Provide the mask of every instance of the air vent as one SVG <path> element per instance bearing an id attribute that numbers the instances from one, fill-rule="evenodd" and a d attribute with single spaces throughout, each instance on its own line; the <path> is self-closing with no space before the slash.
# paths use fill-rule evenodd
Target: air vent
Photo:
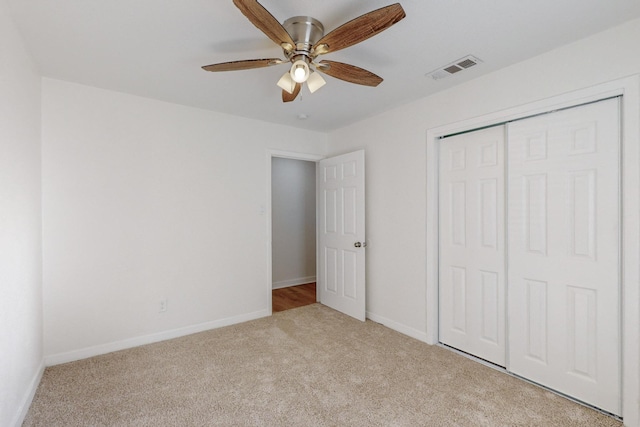
<path id="1" fill-rule="evenodd" d="M 447 65 L 429 73 L 426 75 L 436 80 L 438 80 L 459 72 L 474 66 L 482 62 L 481 60 L 473 56 L 469 55 L 467 56 Z"/>
<path id="2" fill-rule="evenodd" d="M 444 71 L 449 72 L 447 73 L 453 74 L 457 72 L 461 71 L 464 69 L 456 65 L 452 65 L 450 66 L 445 68 Z"/>

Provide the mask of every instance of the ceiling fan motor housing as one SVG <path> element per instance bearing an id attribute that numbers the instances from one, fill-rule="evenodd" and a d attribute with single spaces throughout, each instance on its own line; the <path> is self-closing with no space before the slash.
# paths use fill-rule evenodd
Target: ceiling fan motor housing
<path id="1" fill-rule="evenodd" d="M 290 60 L 301 59 L 295 57 L 304 57 L 309 63 L 311 48 L 324 36 L 324 28 L 321 22 L 309 16 L 297 16 L 288 19 L 282 24 L 296 44 L 293 50 L 285 53 Z"/>

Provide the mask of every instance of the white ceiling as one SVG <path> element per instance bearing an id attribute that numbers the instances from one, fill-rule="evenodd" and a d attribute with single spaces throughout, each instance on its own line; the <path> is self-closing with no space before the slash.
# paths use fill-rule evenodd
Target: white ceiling
<path id="1" fill-rule="evenodd" d="M 357 45 L 321 58 L 349 63 L 371 71 L 386 79 L 376 88 L 351 84 L 326 76 L 327 85 L 312 95 L 303 89 L 301 99 L 283 105 L 280 92 L 275 83 L 288 67 L 282 65 L 259 69 L 219 73 L 205 72 L 199 67 L 213 63 L 247 59 L 282 57 L 282 51 L 248 21 L 230 0 L 108 0 L 6 0 L 34 58 L 44 76 L 191 106 L 312 130 L 329 131 L 474 78 L 640 16 L 640 0 L 400 0 L 408 16 L 391 28 Z M 281 22 L 292 16 L 309 15 L 321 21 L 327 32 L 358 16 L 394 2 L 381 0 L 262 0 L 261 4 Z M 435 81 L 424 74 L 469 54 L 484 60 L 482 64 L 442 80 Z M 298 120 L 300 114 L 308 115 L 308 120 Z"/>

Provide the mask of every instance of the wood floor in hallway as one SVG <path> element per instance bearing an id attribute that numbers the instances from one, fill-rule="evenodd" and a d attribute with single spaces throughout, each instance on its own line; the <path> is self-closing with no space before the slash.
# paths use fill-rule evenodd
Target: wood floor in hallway
<path id="1" fill-rule="evenodd" d="M 316 302 L 316 282 L 312 283 L 288 287 L 286 288 L 276 289 L 272 291 L 272 310 L 274 313 L 312 304 Z"/>

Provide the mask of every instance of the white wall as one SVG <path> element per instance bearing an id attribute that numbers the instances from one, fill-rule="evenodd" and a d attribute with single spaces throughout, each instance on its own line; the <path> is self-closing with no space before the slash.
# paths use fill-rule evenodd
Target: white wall
<path id="1" fill-rule="evenodd" d="M 273 288 L 279 288 L 312 282 L 316 280 L 316 189 L 315 178 L 316 166 L 315 162 L 273 157 L 272 164 L 272 257 L 273 268 L 272 272 Z"/>
<path id="2" fill-rule="evenodd" d="M 267 150 L 274 149 L 323 155 L 327 146 L 324 135 L 49 79 L 43 79 L 43 212 L 45 353 L 48 363 L 57 363 L 270 314 L 270 280 L 267 261 L 267 224 L 264 210 L 267 203 Z M 160 300 L 167 299 L 168 311 L 159 313 Z"/>
<path id="3" fill-rule="evenodd" d="M 0 425 L 9 426 L 21 423 L 43 370 L 42 333 L 41 227 L 40 202 L 41 195 L 40 174 L 40 78 L 6 9 L 5 3 L 0 1 L 0 350 Z"/>
<path id="4" fill-rule="evenodd" d="M 428 129 L 517 106 L 640 72 L 640 57 L 637 53 L 640 36 L 640 19 L 466 83 L 345 128 L 332 132 L 329 136 L 329 156 L 364 148 L 367 155 L 367 221 L 367 310 L 375 316 L 386 318 L 414 331 L 418 335 L 425 333 L 426 313 L 425 308 L 426 252 L 425 237 L 426 185 L 426 133 Z"/>
<path id="5" fill-rule="evenodd" d="M 365 148 L 367 155 L 367 233 L 369 244 L 367 251 L 367 310 L 370 317 L 418 338 L 425 339 L 427 318 L 425 284 L 427 276 L 425 264 L 427 256 L 425 212 L 427 208 L 426 132 L 430 129 L 497 112 L 634 74 L 640 73 L 640 57 L 637 53 L 640 36 L 640 20 L 634 20 L 623 25 L 423 99 L 329 134 L 329 155 Z"/>

